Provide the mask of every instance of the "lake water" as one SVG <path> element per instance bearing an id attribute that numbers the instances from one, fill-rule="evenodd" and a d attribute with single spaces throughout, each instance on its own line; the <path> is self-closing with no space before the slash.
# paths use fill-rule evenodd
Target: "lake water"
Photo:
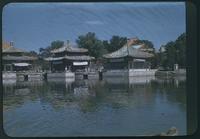
<path id="1" fill-rule="evenodd" d="M 134 77 L 129 79 L 123 78 L 108 78 L 101 81 L 97 80 L 91 80 L 55 79 L 51 81 L 29 81 L 25 82 L 9 81 L 5 81 L 3 85 L 3 125 L 5 133 L 9 136 L 15 137 L 34 136 L 32 137 L 41 136 L 120 136 L 145 136 L 152 135 L 167 131 L 170 127 L 175 127 L 179 130 L 179 135 L 186 135 L 186 81 L 184 77 L 173 79 L 158 79 L 154 77 L 146 77 L 140 78 Z"/>

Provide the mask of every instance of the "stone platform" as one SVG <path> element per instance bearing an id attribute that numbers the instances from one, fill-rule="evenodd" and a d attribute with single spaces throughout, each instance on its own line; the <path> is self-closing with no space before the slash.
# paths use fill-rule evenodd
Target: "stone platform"
<path id="1" fill-rule="evenodd" d="M 132 77 L 137 76 L 135 77 L 140 76 L 154 76 L 156 71 L 158 70 L 154 69 L 149 69 L 151 70 L 147 69 L 148 70 L 144 69 L 131 69 L 127 70 L 109 70 L 103 73 L 103 77 L 124 77 L 122 76 L 127 77 Z"/>

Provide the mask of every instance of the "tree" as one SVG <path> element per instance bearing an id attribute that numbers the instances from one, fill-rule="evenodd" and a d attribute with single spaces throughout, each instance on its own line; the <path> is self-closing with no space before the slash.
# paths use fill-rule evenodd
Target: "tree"
<path id="1" fill-rule="evenodd" d="M 184 33 L 182 34 L 174 41 L 169 42 L 165 45 L 163 47 L 165 48 L 165 52 L 160 52 L 159 55 L 159 60 L 160 58 L 159 64 L 163 66 L 164 67 L 170 67 L 172 70 L 175 63 L 179 64 L 180 67 L 185 68 L 186 64 L 186 34 Z"/>
<path id="2" fill-rule="evenodd" d="M 178 59 L 176 59 L 178 64 L 183 67 L 187 66 L 186 65 L 186 34 L 184 33 L 180 35 L 175 42 L 176 54 L 176 58 Z"/>
<path id="3" fill-rule="evenodd" d="M 78 45 L 80 48 L 84 48 L 88 49 L 89 55 L 94 56 L 92 57 L 99 58 L 101 56 L 105 53 L 106 53 L 106 50 L 104 49 L 103 42 L 96 37 L 95 33 L 89 32 L 85 35 L 83 35 L 79 36 L 77 40 L 76 41 Z"/>
<path id="4" fill-rule="evenodd" d="M 58 41 L 55 41 L 51 42 L 51 45 L 45 48 L 39 48 L 39 55 L 41 58 L 48 57 L 52 54 L 51 53 L 50 54 L 51 50 L 60 48 L 61 47 L 64 45 L 64 41 L 56 40 Z"/>
<path id="5" fill-rule="evenodd" d="M 174 48 L 175 43 L 171 41 L 172 42 L 168 42 L 166 45 L 166 50 L 167 54 L 166 52 L 167 60 L 166 65 L 164 66 L 170 67 L 168 68 L 173 69 L 173 66 L 176 62 L 176 51 L 175 46 Z"/>
<path id="6" fill-rule="evenodd" d="M 33 51 L 31 51 L 25 54 L 28 56 L 38 57 L 36 56 L 38 56 L 37 52 Z"/>
<path id="7" fill-rule="evenodd" d="M 116 36 L 112 36 L 112 39 L 111 37 L 110 42 L 106 41 L 104 41 L 104 45 L 105 49 L 107 49 L 108 52 L 112 52 L 118 50 L 119 49 L 127 43 L 127 38 L 125 37 Z"/>
<path id="8" fill-rule="evenodd" d="M 58 41 L 55 41 L 51 42 L 51 45 L 49 49 L 51 50 L 60 48 L 61 47 L 64 45 L 64 41 L 56 40 Z"/>
<path id="9" fill-rule="evenodd" d="M 148 48 L 153 49 L 155 52 L 155 50 L 154 46 L 152 42 L 148 40 L 140 40 L 137 42 L 142 43 L 144 43 L 147 49 Z"/>

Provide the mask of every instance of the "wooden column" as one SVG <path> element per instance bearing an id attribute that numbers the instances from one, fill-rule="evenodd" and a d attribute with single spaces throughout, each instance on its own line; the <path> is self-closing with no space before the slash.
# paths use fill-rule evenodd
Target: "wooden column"
<path id="1" fill-rule="evenodd" d="M 10 65 L 10 71 L 13 71 L 13 65 Z"/>

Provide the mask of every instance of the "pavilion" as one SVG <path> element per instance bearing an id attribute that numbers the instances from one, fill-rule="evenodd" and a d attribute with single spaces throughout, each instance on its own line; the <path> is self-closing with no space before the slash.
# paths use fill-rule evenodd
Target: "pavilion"
<path id="1" fill-rule="evenodd" d="M 147 70 L 151 69 L 150 68 L 150 64 L 152 64 L 148 61 L 153 57 L 153 54 L 148 52 L 143 51 L 136 48 L 143 48 L 144 44 L 139 44 L 135 42 L 138 40 L 134 39 L 130 39 L 124 46 L 116 51 L 113 52 L 108 54 L 103 55 L 103 56 L 105 59 L 106 60 L 105 69 L 109 70 L 122 69 L 132 69 L 140 71 Z"/>
<path id="2" fill-rule="evenodd" d="M 142 43 L 137 43 L 139 42 L 137 38 L 132 38 L 134 39 L 129 39 L 126 44 L 119 49 L 111 53 L 110 53 L 103 55 L 104 61 L 104 71 L 106 71 L 103 76 L 108 77 L 119 77 L 117 76 L 123 77 L 142 76 L 154 76 L 156 71 L 156 69 L 151 69 L 151 58 L 155 56 L 154 55 L 152 52 L 152 50 L 148 50 L 148 48 L 144 46 L 146 44 Z"/>
<path id="3" fill-rule="evenodd" d="M 16 49 L 13 45 L 13 42 L 10 42 L 10 45 L 7 45 L 7 47 L 3 47 L 2 53 L 3 55 L 2 57 L 3 71 L 24 71 L 31 70 L 33 68 L 32 65 L 35 60 L 37 60 L 37 57 L 29 56 L 26 55 L 27 52 L 21 49 L 17 48 Z"/>
<path id="4" fill-rule="evenodd" d="M 73 45 L 69 43 L 69 41 L 67 41 L 67 43 L 62 46 L 61 48 L 55 49 L 51 51 L 52 57 L 45 58 L 45 60 L 50 62 L 51 67 L 51 71 L 57 71 L 62 72 L 66 70 L 74 72 L 88 69 L 91 63 L 91 61 L 95 59 L 95 58 L 88 55 L 88 50 L 83 48 L 79 48 L 76 46 L 71 46 Z"/>

